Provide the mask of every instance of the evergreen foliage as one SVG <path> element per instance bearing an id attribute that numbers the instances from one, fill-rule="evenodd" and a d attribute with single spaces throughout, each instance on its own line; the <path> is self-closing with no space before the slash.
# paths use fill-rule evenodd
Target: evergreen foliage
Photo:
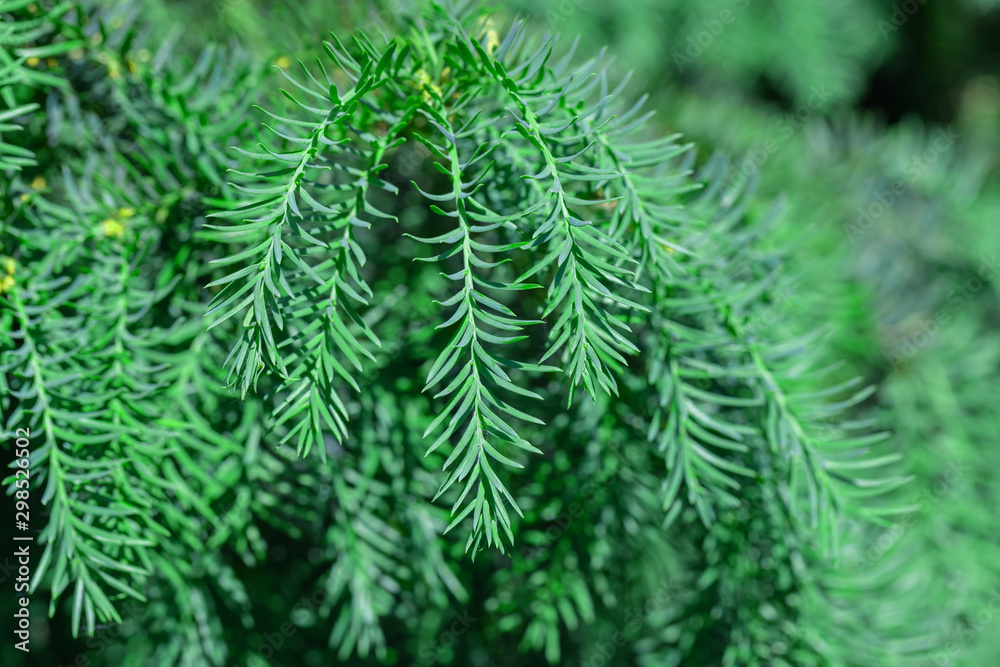
<path id="1" fill-rule="evenodd" d="M 0 254 L 0 396 L 7 446 L 18 429 L 30 429 L 33 627 L 68 628 L 75 650 L 46 649 L 59 664 L 80 654 L 107 665 L 412 664 L 922 665 L 943 648 L 955 623 L 989 604 L 997 551 L 988 547 L 995 486 L 989 479 L 990 398 L 1000 349 L 989 330 L 996 288 L 965 294 L 948 341 L 905 359 L 871 340 L 956 295 L 951 287 L 979 272 L 983 254 L 968 243 L 941 252 L 930 234 L 941 215 L 992 241 L 997 200 L 981 193 L 992 167 L 951 149 L 906 187 L 905 205 L 936 212 L 913 226 L 906 207 L 894 210 L 844 251 L 845 222 L 877 183 L 899 176 L 935 139 L 920 127 L 887 132 L 860 121 L 811 125 L 760 170 L 727 158 L 766 139 L 771 116 L 736 98 L 649 99 L 649 80 L 623 73 L 610 54 L 468 0 L 398 3 L 375 22 L 345 10 L 369 30 L 348 32 L 321 11 L 328 33 L 295 35 L 300 59 L 212 43 L 192 56 L 185 34 L 165 40 L 149 20 L 167 9 L 130 3 L 0 0 Z M 730 68 L 722 45 L 694 67 L 695 86 L 768 74 L 794 103 L 805 102 L 816 79 L 833 82 L 833 105 L 853 96 L 884 43 L 871 39 L 806 48 L 824 20 L 861 22 L 878 13 L 870 3 L 824 3 L 817 15 L 784 1 L 774 9 L 810 57 L 799 63 L 772 52 Z M 917 522 L 944 463 L 956 463 L 939 515 Z M 702 142 L 725 150 L 706 154 L 653 118 L 656 107 Z M 997 648 L 965 648 L 961 664 L 988 664 Z M 820 305 L 785 311 L 792 292 Z M 940 263 L 940 280 L 924 285 L 927 262 Z M 959 562 L 942 548 L 942 534 L 964 552 Z M 887 536 L 895 548 L 873 555 L 869 545 Z M 740 127 L 720 132 L 736 108 Z M 949 601 L 954 589 L 979 606 Z M 683 12 L 677 2 L 653 11 Z"/>

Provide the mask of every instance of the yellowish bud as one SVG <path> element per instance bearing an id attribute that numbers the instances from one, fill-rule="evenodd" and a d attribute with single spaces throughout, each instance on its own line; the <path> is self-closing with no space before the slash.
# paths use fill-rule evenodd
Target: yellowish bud
<path id="1" fill-rule="evenodd" d="M 111 237 L 122 238 L 124 234 L 124 227 L 120 221 L 112 218 L 110 218 L 105 220 L 101 223 L 103 232 L 106 237 Z"/>
<path id="2" fill-rule="evenodd" d="M 495 49 L 501 44 L 496 30 L 490 27 L 487 32 L 487 40 L 486 51 L 488 55 L 492 55 Z"/>

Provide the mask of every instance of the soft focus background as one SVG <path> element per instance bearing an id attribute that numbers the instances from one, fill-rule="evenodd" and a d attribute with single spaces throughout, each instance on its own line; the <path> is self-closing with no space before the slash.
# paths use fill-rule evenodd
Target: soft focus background
<path id="1" fill-rule="evenodd" d="M 780 196 L 787 210 L 768 242 L 788 253 L 795 286 L 762 327 L 799 331 L 821 322 L 830 326 L 829 355 L 878 387 L 863 410 L 893 432 L 913 481 L 908 488 L 915 510 L 889 528 L 860 528 L 846 537 L 841 568 L 861 568 L 867 576 L 845 588 L 833 568 L 824 584 L 840 607 L 802 605 L 853 650 L 852 664 L 887 664 L 880 656 L 924 655 L 913 665 L 1000 665 L 1000 237 L 1000 2 L 993 0 L 663 0 L 515 0 L 505 3 L 499 17 L 528 16 L 540 31 L 557 31 L 587 54 L 607 44 L 622 72 L 633 70 L 630 87 L 635 94 L 649 93 L 663 132 L 680 132 L 699 147 L 699 161 L 719 151 L 758 180 L 757 206 L 764 208 Z M 209 41 L 234 41 L 283 65 L 324 38 L 325 31 L 391 25 L 400 3 L 305 0 L 288 4 L 258 0 L 149 0 L 145 7 L 156 29 L 193 52 Z M 270 580 L 248 585 L 260 608 L 280 593 Z M 40 648 L 69 640 L 39 636 L 37 664 L 51 665 L 59 654 Z M 496 648 L 504 645 L 500 635 L 462 640 Z M 280 664 L 318 664 L 285 650 Z M 656 664 L 657 638 L 649 638 L 649 664 Z"/>

